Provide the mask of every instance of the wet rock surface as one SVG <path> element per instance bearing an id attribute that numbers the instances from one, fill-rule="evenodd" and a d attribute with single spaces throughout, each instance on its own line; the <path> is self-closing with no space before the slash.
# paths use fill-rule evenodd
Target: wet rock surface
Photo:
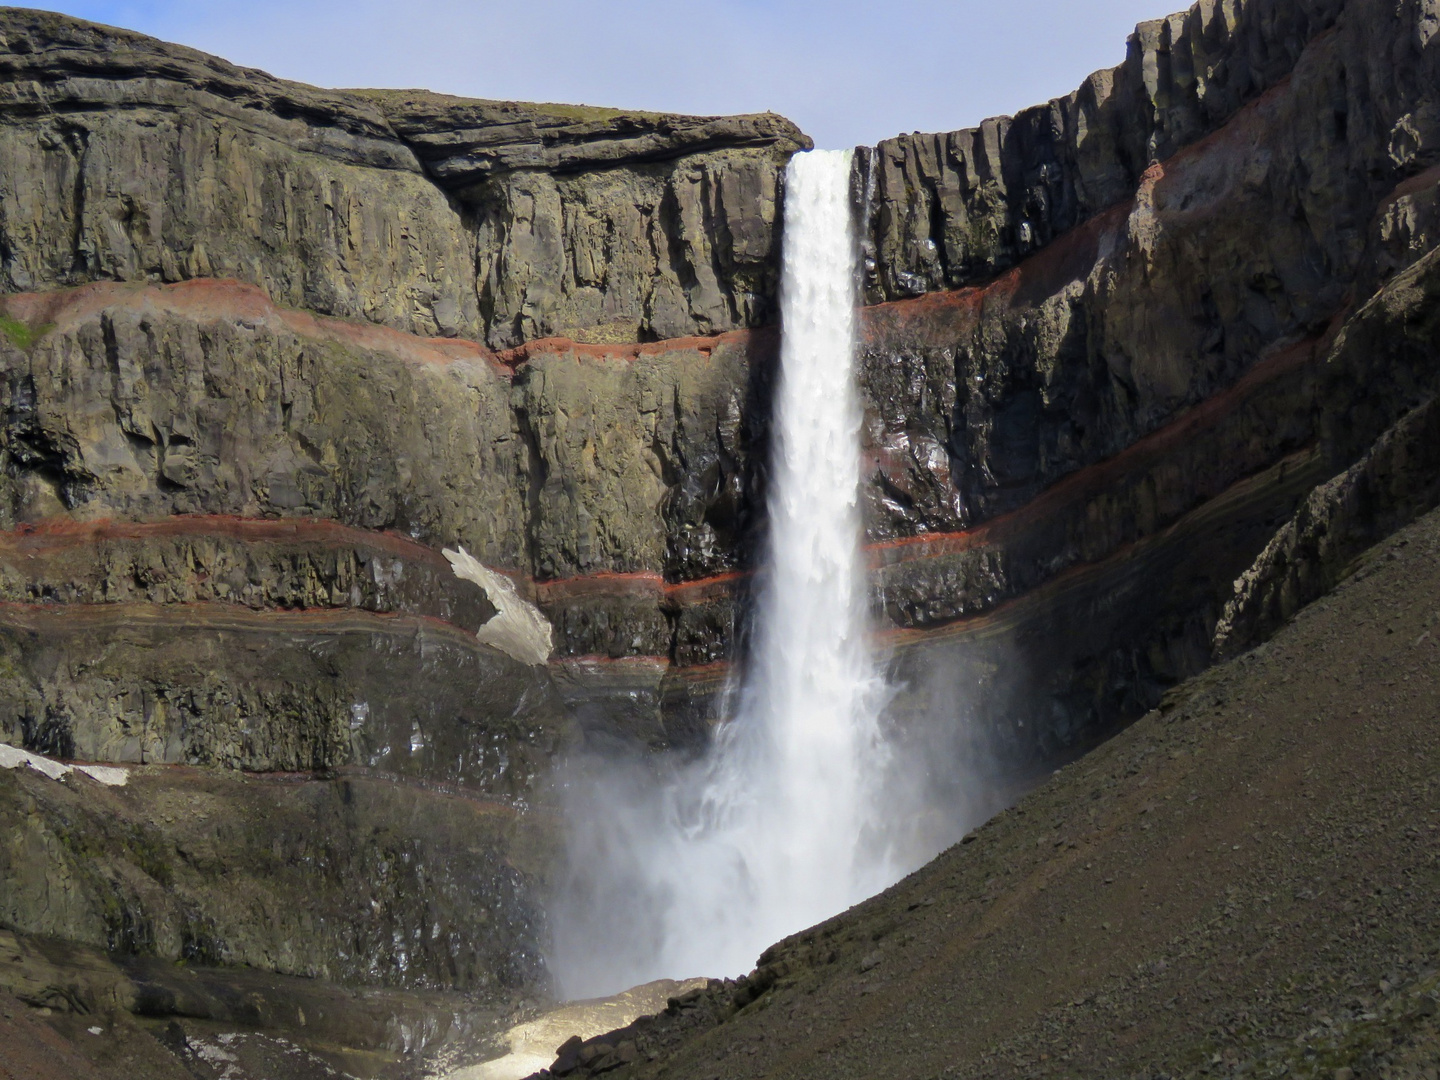
<path id="1" fill-rule="evenodd" d="M 518 1080 L 551 1062 L 557 1046 L 583 1046 L 586 1041 L 655 1011 L 677 995 L 684 996 L 707 982 L 703 978 L 684 981 L 660 980 L 635 987 L 606 998 L 573 1001 L 542 1012 L 503 1033 L 499 1038 L 509 1049 L 503 1056 L 473 1064 L 464 1064 L 450 1072 L 445 1069 L 442 1054 L 435 1061 L 444 1080 Z"/>
<path id="2" fill-rule="evenodd" d="M 1248 568 L 1249 552 L 1262 549 L 1295 504 L 1326 471 L 1316 457 L 1302 454 L 1236 485 L 1166 528 L 1096 562 L 1079 566 L 983 613 L 936 628 L 891 633 L 880 640 L 888 650 L 886 677 L 894 693 L 886 713 L 897 745 L 913 748 L 923 766 L 915 780 L 945 792 L 962 807 L 974 798 L 993 810 L 1056 766 L 1089 749 L 1156 704 L 1190 672 L 1201 671 L 1211 663 L 1210 633 L 1232 591 L 1231 582 Z M 983 760 L 998 786 L 995 792 L 966 793 L 963 779 L 946 762 Z"/>

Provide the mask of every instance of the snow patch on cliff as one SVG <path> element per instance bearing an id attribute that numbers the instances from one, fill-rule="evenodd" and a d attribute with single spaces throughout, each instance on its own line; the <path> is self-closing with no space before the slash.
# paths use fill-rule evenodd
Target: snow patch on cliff
<path id="1" fill-rule="evenodd" d="M 460 546 L 457 550 L 445 549 L 443 553 L 458 578 L 472 582 L 482 588 L 497 612 L 477 633 L 477 639 L 528 665 L 542 665 L 548 661 L 552 650 L 551 625 L 540 610 L 520 597 L 513 582 L 507 577 L 484 566 Z"/>
<path id="2" fill-rule="evenodd" d="M 128 771 L 122 767 L 98 765 L 83 765 L 73 766 L 0 742 L 0 768 L 11 769 L 30 766 L 53 780 L 62 781 L 72 772 L 80 771 L 106 786 L 124 786 L 128 779 Z"/>

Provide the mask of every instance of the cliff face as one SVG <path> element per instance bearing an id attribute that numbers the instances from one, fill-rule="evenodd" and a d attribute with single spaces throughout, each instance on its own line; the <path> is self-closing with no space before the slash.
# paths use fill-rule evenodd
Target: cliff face
<path id="1" fill-rule="evenodd" d="M 1117 202 L 1064 219 L 1079 222 L 988 282 L 870 306 L 862 313 L 862 375 L 869 470 L 864 491 L 877 611 L 891 633 L 901 709 L 931 715 L 955 689 L 932 686 L 934 669 L 978 670 L 974 707 L 999 725 L 1015 753 L 1047 756 L 1155 703 L 1167 686 L 1209 664 L 1211 633 L 1236 580 L 1309 489 L 1353 463 L 1390 424 L 1435 393 L 1433 346 L 1426 344 L 1436 288 L 1430 261 L 1437 212 L 1435 51 L 1428 7 L 1352 4 L 1312 12 L 1303 5 L 1196 6 L 1189 14 L 1139 28 L 1127 64 L 1090 82 L 1150 87 L 1112 98 L 1140 112 L 1113 112 L 1117 132 L 1139 123 L 1141 161 Z M 632 582 L 627 613 L 653 596 L 672 613 L 672 662 L 697 665 L 680 695 L 674 667 L 657 699 L 678 718 L 717 677 L 698 665 L 720 659 L 747 581 L 724 577 L 686 585 L 666 566 L 667 585 Z M 870 197 L 872 245 L 886 243 L 885 172 L 914 137 L 877 149 Z M 1036 148 L 1021 137 L 996 142 L 997 170 L 1023 173 Z M 616 612 L 619 582 L 590 582 L 591 603 Z M 1031 130 L 1032 113 L 984 129 Z M 689 628 L 704 627 L 706 648 L 694 648 Z M 737 493 L 761 493 L 735 470 Z M 567 599 L 583 595 L 585 582 L 564 584 Z M 1011 256 L 997 249 L 987 265 L 1003 267 Z M 1015 720 L 1039 716 L 1021 734 Z M 963 145 L 968 133 L 937 139 Z"/>
<path id="2" fill-rule="evenodd" d="M 882 607 L 926 660 L 899 662 L 917 684 L 947 635 L 968 655 L 985 654 L 998 622 L 1030 640 L 1019 658 L 994 653 L 995 669 L 1018 662 L 1027 669 L 1018 699 L 1053 732 L 1104 724 L 1154 704 L 1167 685 L 1209 663 L 1209 635 L 1237 577 L 1306 490 L 1353 462 L 1388 425 L 1435 393 L 1433 221 L 1437 205 L 1436 50 L 1427 6 L 1351 3 L 1316 12 L 1303 5 L 1196 6 L 1185 16 L 1139 28 L 1126 66 L 1104 77 L 1118 87 L 1170 65 L 1172 85 L 1148 81 L 1151 150 L 1131 195 L 1066 232 L 990 282 L 870 308 L 864 359 L 876 466 L 870 496 Z M 1003 160 L 1020 176 L 1040 151 L 1017 136 Z M 1224 115 L 1247 95 L 1220 93 L 1246 67 L 1255 98 Z M 1085 169 L 1068 163 L 1056 181 L 1084 187 Z M 883 249 L 885 180 L 877 179 L 875 202 Z M 896 166 L 898 149 L 881 147 L 875 175 Z M 1210 99 L 1209 120 L 1180 121 Z M 999 267 L 1009 258 L 1001 246 L 985 257 Z M 1071 221 L 1090 213 L 1073 199 Z"/>
<path id="3" fill-rule="evenodd" d="M 1147 168 L 1220 128 L 1243 106 L 1288 78 L 1311 40 L 1333 27 L 1346 4 L 1342 0 L 1202 0 L 1186 11 L 1137 26 L 1122 66 L 1095 73 L 1073 94 L 970 129 L 940 134 L 914 134 L 887 140 L 860 159 L 870 192 L 867 290 L 873 303 L 963 286 L 994 276 L 1101 212 L 1131 197 Z M 1345 83 L 1329 84 L 1313 105 L 1342 131 L 1352 100 Z M 1413 93 L 1426 85 L 1422 72 L 1394 71 L 1388 79 Z M 1396 43 L 1391 25 L 1376 35 L 1383 45 Z M 1384 95 L 1382 87 L 1361 82 L 1361 95 Z M 1390 58 L 1400 66 L 1413 50 L 1402 48 Z M 1362 124 L 1373 117 L 1361 109 Z"/>
<path id="4" fill-rule="evenodd" d="M 577 737 L 697 747 L 743 645 L 752 571 L 762 546 L 783 162 L 808 141 L 780 117 L 693 118 L 455 99 L 418 91 L 324 91 L 282 82 L 182 48 L 44 13 L 0 10 L 0 732 L 32 752 L 129 766 L 131 795 L 1 770 L 0 924 L 125 952 L 415 987 L 540 992 L 545 823 L 532 810 L 547 761 Z M 857 156 L 855 189 L 869 256 L 862 327 L 866 525 L 874 606 L 894 685 L 893 724 L 941 748 L 982 728 L 1008 770 L 1046 767 L 1155 705 L 1171 685 L 1263 635 L 1342 571 L 1349 553 L 1428 507 L 1440 271 L 1440 51 L 1429 0 L 1203 0 L 1187 13 L 1138 27 L 1126 62 L 1064 99 L 965 132 L 898 138 Z M 508 575 L 553 624 L 554 657 L 531 667 L 475 640 L 496 609 L 479 587 L 454 576 L 441 551 L 460 547 Z M 328 929 L 253 921 L 308 888 L 287 867 L 315 864 Z M 137 792 L 247 824 L 228 830 L 149 820 Z M 384 868 L 407 877 L 372 908 L 346 899 L 345 881 Z M 472 825 L 485 840 L 439 868 Z M 456 898 L 486 880 L 484 911 Z M 263 843 L 270 818 L 285 823 L 278 849 Z"/>
<path id="5" fill-rule="evenodd" d="M 233 277 L 259 286 L 281 304 L 374 322 L 423 335 L 464 336 L 504 346 L 554 334 L 605 340 L 644 340 L 758 325 L 774 317 L 778 166 L 808 140 L 780 117 L 698 118 L 464 100 L 417 93 L 324 91 L 278 80 L 187 49 L 41 12 L 10 9 L 0 19 L 0 111 L 6 131 L 0 161 L 7 182 L 0 210 L 0 281 L 9 290 L 34 290 L 95 280 L 171 282 L 200 277 Z"/>

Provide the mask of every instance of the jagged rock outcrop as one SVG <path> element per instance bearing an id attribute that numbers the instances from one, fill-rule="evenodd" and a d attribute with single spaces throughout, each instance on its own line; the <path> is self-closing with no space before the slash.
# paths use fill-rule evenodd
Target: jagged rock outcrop
<path id="1" fill-rule="evenodd" d="M 1288 77 L 1308 43 L 1335 25 L 1345 0 L 1201 0 L 1185 12 L 1139 24 L 1121 66 L 1094 73 L 1076 92 L 1010 116 L 987 120 L 977 128 L 939 134 L 910 134 L 887 140 L 858 160 L 869 194 L 868 296 L 872 303 L 961 286 L 996 275 L 1096 214 L 1131 196 L 1146 169 L 1221 127 L 1238 109 Z M 1424 77 L 1411 68 L 1425 42 L 1423 25 L 1418 39 L 1401 52 L 1373 57 L 1397 65 L 1394 79 L 1413 92 L 1425 86 Z M 1352 101 L 1342 81 L 1315 100 L 1334 111 L 1325 120 L 1343 131 Z M 1362 93 L 1375 93 L 1376 86 L 1358 82 Z"/>
<path id="2" fill-rule="evenodd" d="M 458 579 L 444 559 L 431 548 L 393 534 L 349 528 L 323 520 L 182 516 L 146 523 L 55 520 L 21 527 L 0 537 L 0 603 L 37 605 L 166 604 L 232 603 L 253 611 L 310 609 L 357 610 L 379 614 L 423 616 L 474 632 L 486 624 L 496 611 L 483 592 Z"/>
<path id="3" fill-rule="evenodd" d="M 555 334 L 585 342 L 626 342 L 759 326 L 776 318 L 781 165 L 791 153 L 810 144 L 789 122 L 773 114 L 733 117 L 682 117 L 570 106 L 471 101 L 414 91 L 359 91 L 379 106 L 438 183 L 456 196 L 473 217 L 477 240 L 477 287 L 488 341 L 501 347 Z"/>
<path id="4" fill-rule="evenodd" d="M 1231 658 L 1264 641 L 1307 604 L 1329 593 L 1353 567 L 1354 560 L 1375 543 L 1440 502 L 1440 411 L 1433 402 L 1413 412 L 1383 436 L 1366 456 L 1345 472 L 1312 490 L 1295 515 L 1271 540 L 1253 564 L 1236 580 L 1235 592 L 1216 626 L 1213 645 L 1217 657 Z"/>
<path id="5" fill-rule="evenodd" d="M 1440 334 L 1440 252 L 1432 252 L 1370 300 L 1345 330 L 1326 369 L 1329 382 L 1322 397 L 1324 438 L 1330 460 L 1346 460 L 1375 426 L 1419 397 L 1425 399 L 1381 434 L 1358 461 L 1311 492 L 1291 520 L 1284 525 L 1235 584 L 1235 591 L 1215 629 L 1214 646 L 1218 658 L 1230 658 L 1267 639 L 1302 607 L 1334 589 L 1361 553 L 1440 503 L 1440 406 L 1431 394 L 1440 389 L 1440 367 L 1435 364 L 1435 344 Z"/>
<path id="6" fill-rule="evenodd" d="M 1437 197 L 1437 51 L 1426 5 L 1375 6 L 1356 0 L 1335 11 L 1329 30 L 1289 50 L 1285 76 L 1209 134 L 1143 170 L 1133 196 L 1072 229 L 991 282 L 867 309 L 862 383 L 874 464 L 867 493 L 881 604 L 890 620 L 965 640 L 964 619 L 974 620 L 972 646 L 995 638 L 995 619 L 1028 640 L 1035 684 L 1051 686 L 1031 707 L 1042 728 L 1091 727 L 1156 702 L 1166 684 L 1209 663 L 1209 635 L 1238 575 L 1310 487 L 1346 468 L 1390 424 L 1429 395 L 1437 354 L 1424 335 L 1358 310 L 1375 290 L 1416 291 L 1403 271 L 1426 256 Z M 1187 528 L 1226 503 L 1250 508 L 1201 555 Z M 1310 18 L 1302 5 L 1245 5 L 1236 17 L 1287 19 Z M 1026 604 L 1072 598 L 1017 625 Z M 1135 583 L 1119 593 L 1107 567 Z M 1147 570 L 1140 553 L 1171 552 Z M 1331 105 L 1334 88 L 1346 87 L 1344 111 Z M 1418 310 L 1434 305 L 1432 290 L 1420 288 Z"/>

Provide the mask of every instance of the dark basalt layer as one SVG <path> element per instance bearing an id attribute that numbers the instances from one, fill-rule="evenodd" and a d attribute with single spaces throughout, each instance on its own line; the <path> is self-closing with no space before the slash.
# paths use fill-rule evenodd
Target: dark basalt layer
<path id="1" fill-rule="evenodd" d="M 1372 544 L 1440 504 L 1440 407 L 1433 401 L 1413 411 L 1380 438 L 1370 452 L 1347 471 L 1314 489 L 1289 523 L 1274 536 L 1252 566 L 1236 580 L 1235 594 L 1215 628 L 1214 647 L 1218 658 L 1231 658 L 1265 641 L 1304 606 L 1331 591 L 1353 568 L 1354 561 Z"/>
<path id="2" fill-rule="evenodd" d="M 1332 321 L 1430 249 L 1428 234 L 1401 224 L 1421 222 L 1437 203 L 1434 179 L 1420 180 L 1427 155 L 1390 156 L 1393 130 L 1437 109 L 1435 86 L 1410 96 L 1394 85 L 1395 73 L 1361 2 L 1349 7 L 1334 32 L 1312 42 L 1286 82 L 1238 113 L 1223 129 L 1148 170 L 1131 200 L 1076 230 L 989 285 L 873 309 L 864 360 L 878 460 L 876 526 L 882 536 L 962 529 L 1025 504 L 1062 477 L 1118 453 L 1238 381 L 1270 352 L 1323 333 Z M 1333 84 L 1352 86 L 1349 119 L 1343 127 L 1315 104 Z M 1423 145 L 1440 144 L 1440 132 L 1430 130 Z M 1438 65 L 1431 49 L 1416 64 Z"/>
<path id="3" fill-rule="evenodd" d="M 1166 159 L 1227 122 L 1239 108 L 1289 76 L 1307 45 L 1336 24 L 1345 0 L 1200 0 L 1186 12 L 1140 24 L 1129 41 L 1125 63 L 1094 73 L 1076 92 L 1007 117 L 990 118 L 977 128 L 938 134 L 909 134 L 886 140 L 857 162 L 870 196 L 867 294 L 872 303 L 965 285 L 1000 273 L 1096 214 L 1129 197 L 1149 165 Z M 1412 95 L 1424 92 L 1427 82 L 1417 69 L 1424 38 L 1400 52 L 1378 52 L 1372 59 L 1394 66 L 1392 79 Z M 1356 102 L 1342 80 L 1314 101 L 1333 110 L 1333 124 L 1342 128 Z M 1384 39 L 1399 45 L 1394 23 L 1406 17 L 1397 11 Z M 1355 82 L 1370 94 L 1379 87 Z"/>
<path id="4" fill-rule="evenodd" d="M 332 608 L 426 616 L 474 633 L 494 616 L 496 610 L 480 587 L 456 578 L 448 562 L 433 549 L 393 535 L 346 528 L 331 521 L 299 519 L 256 519 L 177 516 L 150 523 L 52 520 L 0 535 L 0 604 L 233 603 L 258 611 Z"/>
<path id="5" fill-rule="evenodd" d="M 477 642 L 472 634 L 435 620 L 349 611 L 255 612 L 233 604 L 0 606 L 0 709 L 7 741 L 62 759 L 201 765 L 251 771 L 313 771 L 353 765 L 421 780 L 466 786 L 493 798 L 525 799 L 564 739 L 566 722 L 543 668 L 529 668 Z"/>
<path id="6" fill-rule="evenodd" d="M 0 300 L 15 334 L 0 338 L 0 401 L 8 420 L 0 436 L 0 522 L 8 526 L 59 516 L 155 519 L 171 514 L 334 519 L 355 529 L 397 531 L 432 547 L 463 545 L 481 561 L 544 579 L 603 573 L 663 572 L 673 578 L 709 575 L 748 564 L 758 499 L 753 496 L 764 445 L 763 389 L 773 361 L 774 335 L 747 333 L 638 346 L 585 346 L 553 340 L 501 358 L 473 342 L 432 341 L 280 308 L 255 289 L 232 281 L 193 281 L 170 286 L 96 285 Z"/>

